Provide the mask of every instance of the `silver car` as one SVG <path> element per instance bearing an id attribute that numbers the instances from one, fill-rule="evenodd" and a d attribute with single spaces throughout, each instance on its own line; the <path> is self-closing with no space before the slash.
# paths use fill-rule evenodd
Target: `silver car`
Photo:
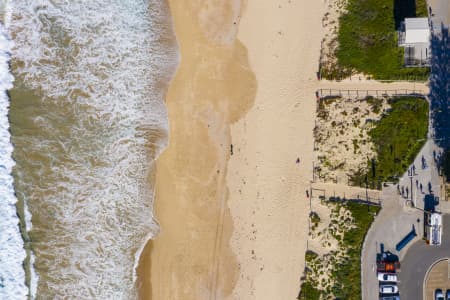
<path id="1" fill-rule="evenodd" d="M 394 294 L 398 293 L 398 287 L 396 285 L 390 284 L 383 284 L 381 285 L 380 286 L 380 293 L 383 294 Z"/>

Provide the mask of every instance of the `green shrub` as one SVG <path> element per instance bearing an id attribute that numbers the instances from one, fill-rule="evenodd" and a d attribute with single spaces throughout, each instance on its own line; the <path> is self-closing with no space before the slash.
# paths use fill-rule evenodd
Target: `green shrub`
<path id="1" fill-rule="evenodd" d="M 375 181 L 396 181 L 397 177 L 402 175 L 413 161 L 426 141 L 428 129 L 428 104 L 426 100 L 421 98 L 407 97 L 389 99 L 392 110 L 379 121 L 374 128 L 369 131 L 369 135 L 374 143 L 377 155 L 376 157 L 375 166 L 371 166 L 367 176 L 373 187 Z"/>
<path id="2" fill-rule="evenodd" d="M 298 299 L 303 300 L 319 300 L 321 295 L 321 292 L 313 286 L 311 282 L 307 281 L 305 282 L 303 282 L 301 286 L 301 290 Z"/>
<path id="3" fill-rule="evenodd" d="M 318 254 L 313 251 L 309 250 L 307 250 L 305 256 L 305 258 L 306 262 L 310 263 L 315 260 L 318 256 Z"/>
<path id="4" fill-rule="evenodd" d="M 392 79 L 409 79 L 426 80 L 429 74 L 429 68 L 403 68 L 403 48 L 398 47 L 397 35 L 393 13 L 394 7 L 394 1 L 390 0 L 349 0 L 346 12 L 339 18 L 338 45 L 336 56 L 338 61 L 338 65 L 337 69 L 353 70 L 371 75 L 377 79 L 385 80 Z M 330 76 L 335 74 L 321 74 L 326 78 L 330 79 L 339 78 Z M 419 3 L 426 0 L 420 0 L 417 6 L 423 9 L 423 4 Z"/>

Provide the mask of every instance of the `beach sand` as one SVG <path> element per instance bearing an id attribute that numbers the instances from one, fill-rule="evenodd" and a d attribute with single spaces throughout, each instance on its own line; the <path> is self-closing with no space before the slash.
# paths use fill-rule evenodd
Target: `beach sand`
<path id="1" fill-rule="evenodd" d="M 232 236 L 231 246 L 240 266 L 240 274 L 231 299 L 295 299 L 299 294 L 300 278 L 303 274 L 308 227 L 309 202 L 306 196 L 312 177 L 313 143 L 313 131 L 315 115 L 315 90 L 317 86 L 316 75 L 323 31 L 321 21 L 325 5 L 323 1 L 249 1 L 241 22 L 238 37 L 247 46 L 251 67 L 257 77 L 258 87 L 254 106 L 246 116 L 232 126 L 232 140 L 237 152 L 230 158 L 227 179 L 230 194 L 229 205 L 235 226 Z"/>
<path id="2" fill-rule="evenodd" d="M 312 172 L 316 76 L 322 32 L 321 22 L 324 6 L 323 1 L 289 0 L 280 1 L 254 0 L 242 4 L 238 1 L 173 1 L 169 2 L 181 55 L 181 63 L 168 91 L 166 100 L 170 127 L 169 146 L 157 160 L 155 214 L 161 228 L 160 233 L 144 248 L 138 269 L 138 283 L 141 299 L 165 300 L 170 299 L 196 300 L 209 299 L 295 299 L 299 292 L 300 278 L 303 272 L 308 226 L 308 202 L 304 192 L 309 188 Z"/>

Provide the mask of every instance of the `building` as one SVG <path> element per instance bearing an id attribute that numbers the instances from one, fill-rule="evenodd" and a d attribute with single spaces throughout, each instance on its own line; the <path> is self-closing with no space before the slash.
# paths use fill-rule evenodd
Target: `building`
<path id="1" fill-rule="evenodd" d="M 401 29 L 399 33 L 399 46 L 404 47 L 404 59 L 405 66 L 428 66 L 430 61 L 430 31 L 428 18 L 405 18 L 405 22 L 402 22 Z"/>

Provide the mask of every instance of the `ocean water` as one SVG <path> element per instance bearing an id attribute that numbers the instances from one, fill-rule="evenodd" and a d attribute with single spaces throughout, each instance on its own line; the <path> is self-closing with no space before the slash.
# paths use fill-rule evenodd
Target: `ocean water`
<path id="1" fill-rule="evenodd" d="M 166 146 L 168 127 L 163 95 L 179 60 L 166 4 L 160 0 L 15 0 L 10 3 L 10 19 L 9 32 L 14 44 L 12 48 L 12 70 L 15 80 L 11 95 L 10 118 L 15 166 L 13 170 L 17 198 L 24 208 L 21 213 L 28 255 L 25 265 L 27 281 L 32 295 L 38 299 L 132 299 L 136 297 L 135 284 L 135 269 L 141 249 L 158 229 L 152 217 L 153 185 L 153 161 Z"/>
<path id="2" fill-rule="evenodd" d="M 9 70 L 10 51 L 12 46 L 12 43 L 9 38 L 3 21 L 0 25 L 0 299 L 26 299 L 28 293 L 28 289 L 25 283 L 25 271 L 22 265 L 26 255 L 22 238 L 19 228 L 19 219 L 16 212 L 16 206 L 17 200 L 14 191 L 12 172 L 14 164 L 12 157 L 13 148 L 11 141 L 8 116 L 9 108 L 9 98 L 7 91 L 12 88 L 14 79 Z"/>

